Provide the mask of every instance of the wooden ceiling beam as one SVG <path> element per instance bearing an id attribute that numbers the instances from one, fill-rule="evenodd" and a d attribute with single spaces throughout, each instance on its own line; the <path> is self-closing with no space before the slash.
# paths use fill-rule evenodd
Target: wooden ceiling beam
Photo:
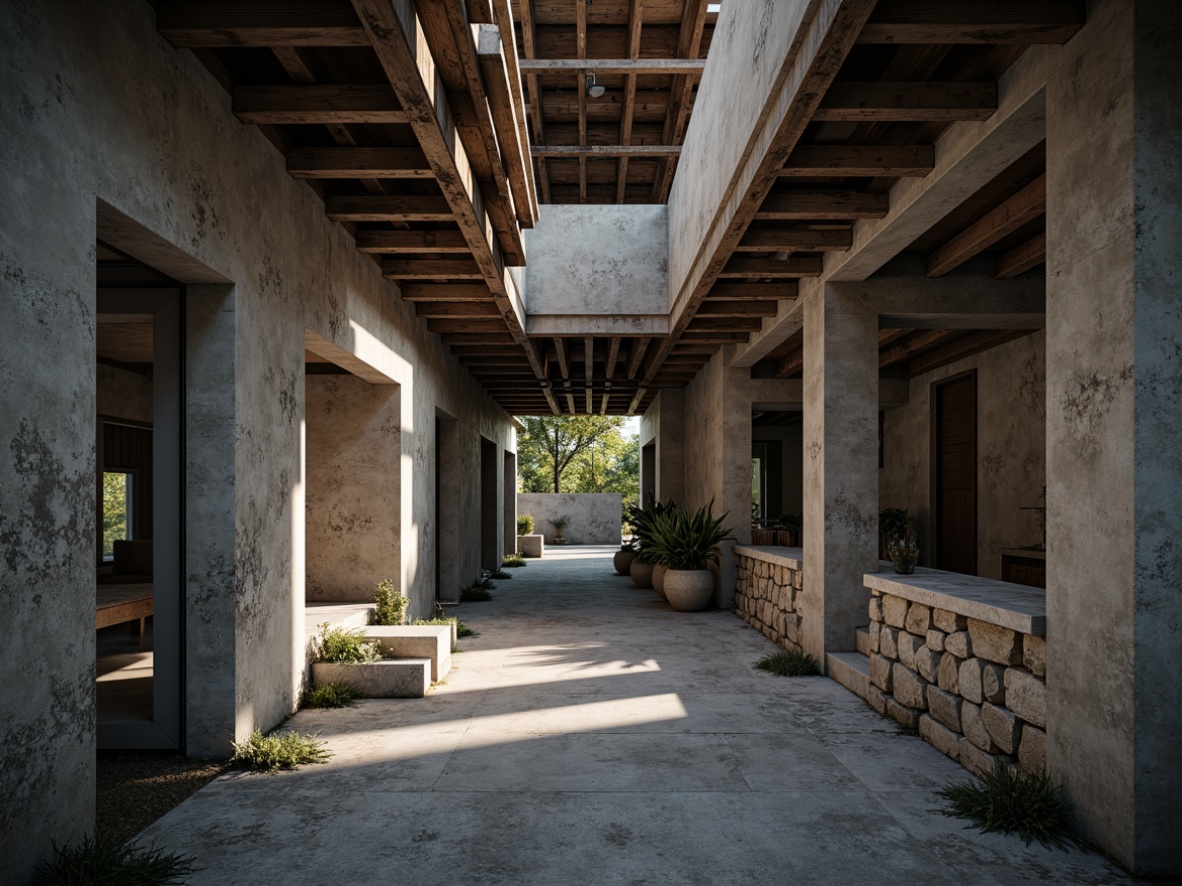
<path id="1" fill-rule="evenodd" d="M 407 283 L 401 286 L 402 299 L 408 302 L 441 303 L 486 302 L 493 298 L 486 284 L 480 283 L 444 284 L 420 283 Z M 497 302 L 493 300 L 493 304 L 500 308 Z"/>
<path id="2" fill-rule="evenodd" d="M 935 150 L 933 145 L 806 145 L 797 147 L 790 155 L 778 175 L 782 177 L 921 177 L 931 173 L 935 164 Z"/>
<path id="3" fill-rule="evenodd" d="M 404 179 L 433 179 L 435 173 L 422 150 L 416 147 L 389 148 L 385 147 L 334 147 L 320 148 L 294 147 L 288 150 L 286 161 L 288 174 L 298 179 L 337 178 Z"/>
<path id="4" fill-rule="evenodd" d="M 639 338 L 632 342 L 629 359 L 627 367 L 627 378 L 630 380 L 635 379 L 637 373 L 640 369 L 651 340 L 650 338 Z"/>
<path id="5" fill-rule="evenodd" d="M 877 219 L 885 217 L 889 209 L 889 195 L 885 193 L 868 193 L 846 190 L 825 190 L 801 189 L 784 192 L 775 192 L 768 195 L 754 215 L 755 220 L 849 220 L 865 218 Z"/>
<path id="6" fill-rule="evenodd" d="M 512 80 L 517 76 L 515 63 L 510 64 L 510 57 L 516 54 L 515 42 L 505 43 L 497 25 L 480 25 L 477 41 L 477 51 L 489 108 L 491 112 L 497 142 L 500 146 L 518 223 L 525 228 L 532 227 L 537 218 L 537 206 L 532 187 L 532 168 L 528 153 L 528 136 L 524 123 L 524 105 L 520 105 L 520 88 L 515 93 Z M 502 14 L 511 15 L 507 3 L 502 0 L 505 9 Z M 512 31 L 511 19 L 508 30 Z"/>
<path id="7" fill-rule="evenodd" d="M 517 344 L 511 334 L 506 332 L 450 333 L 441 335 L 441 339 L 444 345 L 451 347 L 467 346 L 472 347 L 501 346 L 508 348 Z"/>
<path id="8" fill-rule="evenodd" d="M 387 260 L 382 261 L 382 272 L 384 277 L 389 280 L 483 280 L 483 272 L 474 260 Z"/>
<path id="9" fill-rule="evenodd" d="M 879 350 L 879 368 L 882 369 L 907 360 L 918 354 L 934 347 L 946 344 L 967 334 L 965 329 L 930 329 L 909 336 L 888 347 Z"/>
<path id="10" fill-rule="evenodd" d="M 883 0 L 859 35 L 859 43 L 935 44 L 942 45 L 967 44 L 1062 44 L 1072 37 L 1085 23 L 1085 4 L 1080 0 L 1029 0 L 1019 3 L 965 3 L 942 0 Z"/>
<path id="11" fill-rule="evenodd" d="M 997 259 L 995 275 L 1002 280 L 1018 276 L 1046 262 L 1046 235 L 1045 231 L 1028 241 L 1004 253 Z"/>
<path id="12" fill-rule="evenodd" d="M 624 102 L 619 133 L 620 144 L 627 147 L 631 143 L 637 81 L 637 74 L 630 70 L 625 77 Z M 635 61 L 639 59 L 641 31 L 643 24 L 643 10 L 644 0 L 630 0 L 628 18 L 628 52 L 630 61 Z M 625 203 L 629 157 L 621 154 L 617 167 L 616 194 L 616 204 Z"/>
<path id="13" fill-rule="evenodd" d="M 427 320 L 428 329 L 433 332 L 444 333 L 500 333 L 505 331 L 503 318 L 498 315 L 491 317 L 456 317 L 436 318 Z"/>
<path id="14" fill-rule="evenodd" d="M 234 86 L 231 109 L 241 122 L 252 124 L 282 125 L 363 123 L 404 124 L 408 120 L 391 86 L 377 84 L 353 85 L 334 85 Z"/>
<path id="15" fill-rule="evenodd" d="M 587 0 L 575 0 L 576 14 L 576 52 L 578 60 L 585 60 L 587 56 Z M 588 91 L 583 77 L 580 73 L 576 86 L 578 105 L 578 145 L 584 148 L 587 144 L 587 107 Z M 587 162 L 585 156 L 579 156 L 579 202 L 584 205 L 587 201 Z M 588 401 L 588 413 L 591 405 Z"/>
<path id="16" fill-rule="evenodd" d="M 819 256 L 805 255 L 794 255 L 785 259 L 763 258 L 731 258 L 716 277 L 720 279 L 749 278 L 798 278 L 819 276 L 823 271 L 823 261 Z"/>
<path id="17" fill-rule="evenodd" d="M 538 75 L 526 73 L 529 99 L 528 112 L 532 130 L 532 142 L 537 143 L 546 143 L 542 99 Z M 536 33 L 532 10 L 532 0 L 520 0 L 519 7 L 521 16 L 522 46 L 525 57 L 521 61 L 525 61 L 536 56 Z M 543 201 L 547 203 L 551 202 L 551 189 L 548 166 L 544 157 L 537 160 L 537 176 L 540 183 Z"/>
<path id="18" fill-rule="evenodd" d="M 707 299 L 700 304 L 696 313 L 695 318 L 757 317 L 758 318 L 775 316 L 777 312 L 777 304 L 773 301 L 728 301 Z"/>
<path id="19" fill-rule="evenodd" d="M 430 319 L 453 318 L 490 318 L 503 319 L 500 314 L 494 302 L 490 298 L 482 302 L 415 302 L 415 313 L 417 317 Z"/>
<path id="20" fill-rule="evenodd" d="M 627 59 L 530 59 L 521 61 L 521 68 L 524 72 L 534 74 L 581 74 L 585 73 L 639 75 L 701 74 L 705 66 L 705 59 L 689 58 L 667 59 L 648 58 L 643 59 L 633 56 Z M 630 11 L 629 28 L 634 27 Z M 632 41 L 630 29 L 629 37 L 630 49 Z M 637 38 L 637 53 L 639 54 L 639 39 Z"/>
<path id="21" fill-rule="evenodd" d="M 621 344 L 621 338 L 617 336 L 611 338 L 609 341 L 608 353 L 605 359 L 605 379 L 610 382 L 613 378 L 618 360 Z"/>
<path id="22" fill-rule="evenodd" d="M 798 296 L 798 282 L 793 279 L 782 279 L 772 283 L 755 283 L 723 281 L 715 283 L 706 296 L 706 300 L 735 302 L 794 299 Z"/>
<path id="23" fill-rule="evenodd" d="M 956 361 L 969 357 L 1007 342 L 1031 334 L 1032 329 L 999 329 L 974 331 L 948 344 L 918 355 L 909 361 L 903 369 L 904 378 L 913 378 Z"/>
<path id="24" fill-rule="evenodd" d="M 357 248 L 359 252 L 370 254 L 429 253 L 458 253 L 465 254 L 469 252 L 467 242 L 459 230 L 404 230 L 395 231 L 381 230 L 359 230 L 356 235 Z"/>
<path id="25" fill-rule="evenodd" d="M 244 3 L 237 0 L 161 0 L 156 5 L 157 30 L 173 45 L 179 48 L 219 48 L 297 46 L 369 46 L 370 39 L 353 8 L 343 0 L 286 0 L 282 3 Z"/>
<path id="26" fill-rule="evenodd" d="M 832 251 L 849 249 L 852 243 L 852 230 L 789 230 L 749 227 L 736 247 L 736 252 L 820 251 Z"/>
<path id="27" fill-rule="evenodd" d="M 528 191 L 527 203 L 530 215 L 536 220 L 538 216 L 537 184 L 533 172 L 532 159 L 529 154 L 530 139 L 528 113 L 517 45 L 516 30 L 510 0 L 492 0 L 496 25 L 501 39 L 501 54 L 510 91 L 513 110 L 518 129 L 518 145 L 525 168 L 524 172 Z M 511 182 L 516 173 L 510 169 Z"/>
<path id="28" fill-rule="evenodd" d="M 997 85 L 993 82 L 872 82 L 837 82 L 830 87 L 813 118 L 820 122 L 883 122 L 940 122 L 977 121 L 986 119 L 997 110 Z"/>
<path id="29" fill-rule="evenodd" d="M 449 201 L 441 197 L 374 196 L 329 196 L 326 200 L 326 213 L 329 218 L 340 221 L 361 222 L 406 222 L 451 221 L 456 217 Z"/>
<path id="30" fill-rule="evenodd" d="M 584 337 L 584 376 L 586 388 L 586 410 L 587 414 L 593 414 L 592 392 L 592 388 L 594 381 L 594 370 L 595 362 L 594 341 L 594 337 Z"/>
<path id="31" fill-rule="evenodd" d="M 691 72 L 675 74 L 670 92 L 670 103 L 666 115 L 662 138 L 663 144 L 672 145 L 681 143 L 693 98 L 693 91 L 699 75 Z M 694 59 L 699 56 L 705 26 L 708 5 L 707 0 L 685 0 L 678 49 L 678 58 Z M 668 158 L 658 160 L 658 167 L 654 186 L 652 202 L 663 203 L 667 201 L 676 164 Z"/>
<path id="32" fill-rule="evenodd" d="M 748 332 L 760 330 L 762 323 L 761 317 L 722 317 L 715 315 L 700 316 L 696 314 L 687 327 L 687 332 L 705 331 L 716 332 Z"/>
<path id="33" fill-rule="evenodd" d="M 531 146 L 530 151 L 532 156 L 558 158 L 574 157 L 584 161 L 587 157 L 643 157 L 648 158 L 674 156 L 679 156 L 681 152 L 681 145 L 552 145 L 548 146 Z M 584 174 L 582 181 L 585 187 L 586 179 Z M 585 140 L 585 132 L 580 137 Z"/>
<path id="34" fill-rule="evenodd" d="M 981 218 L 928 256 L 926 275 L 930 277 L 942 276 L 995 244 L 1045 213 L 1046 209 L 1046 179 L 1044 174 Z"/>
<path id="35" fill-rule="evenodd" d="M 568 381 L 570 377 L 570 365 L 567 356 L 565 344 L 565 340 L 560 337 L 553 338 L 556 356 L 561 376 L 564 381 Z"/>

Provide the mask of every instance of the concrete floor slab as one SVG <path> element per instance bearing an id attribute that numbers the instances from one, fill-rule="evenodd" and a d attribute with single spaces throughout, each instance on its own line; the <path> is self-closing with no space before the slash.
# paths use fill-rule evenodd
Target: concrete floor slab
<path id="1" fill-rule="evenodd" d="M 194 886 L 248 881 L 259 886 L 368 882 L 380 871 L 402 883 L 559 884 L 947 884 L 1111 884 L 1133 882 L 1097 854 L 1026 847 L 1016 836 L 984 835 L 940 814 L 934 790 L 947 781 L 968 779 L 965 771 L 919 739 L 904 735 L 838 684 L 826 678 L 779 679 L 751 668 L 774 645 L 728 612 L 675 613 L 650 590 L 638 590 L 611 570 L 611 549 L 566 548 L 513 573 L 489 603 L 462 605 L 457 612 L 479 635 L 462 640 L 449 677 L 422 700 L 367 700 L 350 709 L 300 711 L 288 726 L 320 734 L 336 755 L 329 764 L 271 776 L 228 776 L 210 784 L 142 834 L 143 839 L 198 856 Z"/>

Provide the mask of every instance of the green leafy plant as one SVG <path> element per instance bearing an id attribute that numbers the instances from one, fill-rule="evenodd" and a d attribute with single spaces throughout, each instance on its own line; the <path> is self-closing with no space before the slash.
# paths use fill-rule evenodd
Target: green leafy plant
<path id="1" fill-rule="evenodd" d="M 86 836 L 78 844 L 59 847 L 54 843 L 51 858 L 41 861 L 35 873 L 34 886 L 90 886 L 94 884 L 109 884 L 121 886 L 181 886 L 187 877 L 197 872 L 193 857 L 158 849 L 154 846 L 144 847 L 134 843 L 124 843 L 116 838 Z"/>
<path id="2" fill-rule="evenodd" d="M 755 664 L 754 668 L 777 676 L 790 677 L 812 676 L 820 673 L 817 661 L 809 653 L 781 651 L 766 655 Z"/>
<path id="3" fill-rule="evenodd" d="M 491 591 L 496 588 L 492 580 L 486 577 L 482 577 L 469 585 L 461 589 L 461 602 L 480 602 L 487 601 L 492 599 Z"/>
<path id="4" fill-rule="evenodd" d="M 351 706 L 356 698 L 356 690 L 351 684 L 342 682 L 331 682 L 310 687 L 304 694 L 303 707 L 320 708 L 339 708 Z"/>
<path id="5" fill-rule="evenodd" d="M 335 663 L 365 663 L 379 661 L 382 657 L 377 642 L 366 638 L 359 629 L 329 628 L 328 623 L 323 623 L 316 644 L 316 660 Z"/>
<path id="6" fill-rule="evenodd" d="M 502 580 L 508 580 L 513 578 L 512 574 L 507 572 L 503 568 L 499 568 L 496 570 L 486 572 L 487 577 L 491 579 Z"/>
<path id="7" fill-rule="evenodd" d="M 522 514 L 517 517 L 517 535 L 530 535 L 534 533 L 535 525 L 535 521 L 531 514 Z"/>
<path id="8" fill-rule="evenodd" d="M 507 568 L 521 568 L 527 565 L 526 559 L 519 553 L 512 553 L 510 554 L 505 554 L 502 559 L 502 567 Z"/>
<path id="9" fill-rule="evenodd" d="M 255 729 L 247 740 L 241 743 L 232 743 L 235 752 L 230 761 L 232 765 L 258 772 L 272 772 L 283 769 L 293 769 L 306 764 L 325 763 L 332 755 L 324 746 L 324 742 L 311 735 L 305 735 L 292 731 L 264 736 L 259 729 Z"/>
<path id="10" fill-rule="evenodd" d="M 885 546 L 894 539 L 906 535 L 909 526 L 908 509 L 888 508 L 879 513 L 879 532 Z"/>
<path id="11" fill-rule="evenodd" d="M 730 529 L 723 524 L 728 514 L 715 518 L 712 513 L 713 500 L 691 515 L 683 509 L 670 512 L 660 512 L 653 517 L 652 536 L 649 546 L 650 555 L 655 556 L 656 562 L 674 570 L 706 570 L 711 562 L 717 562 L 719 557 L 717 547 L 721 542 L 731 538 Z"/>
<path id="12" fill-rule="evenodd" d="M 941 810 L 945 815 L 969 820 L 984 832 L 996 831 L 1018 834 L 1028 846 L 1034 839 L 1045 846 L 1065 849 L 1078 839 L 1071 833 L 1074 817 L 1071 805 L 1062 798 L 1061 791 L 1047 776 L 1030 774 L 997 761 L 992 771 L 981 778 L 980 782 L 950 783 L 936 792 L 951 804 L 949 809 Z"/>
<path id="13" fill-rule="evenodd" d="M 919 557 L 919 546 L 914 534 L 909 532 L 904 535 L 895 537 L 886 543 L 886 552 L 894 567 L 897 574 L 907 575 L 912 574 Z"/>
<path id="14" fill-rule="evenodd" d="M 565 529 L 569 524 L 570 518 L 564 515 L 560 515 L 546 521 L 554 528 L 554 538 L 559 539 L 564 538 Z"/>
<path id="15" fill-rule="evenodd" d="M 656 521 L 664 516 L 676 513 L 680 509 L 675 500 L 671 499 L 660 503 L 650 493 L 647 507 L 632 505 L 626 511 L 627 522 L 635 529 L 631 548 L 637 552 L 637 560 L 643 563 L 657 563 L 657 553 L 654 547 L 654 533 Z"/>
<path id="16" fill-rule="evenodd" d="M 395 590 L 393 582 L 388 579 L 383 579 L 377 586 L 374 596 L 375 609 L 373 623 L 377 625 L 402 625 L 405 620 L 409 599 Z"/>

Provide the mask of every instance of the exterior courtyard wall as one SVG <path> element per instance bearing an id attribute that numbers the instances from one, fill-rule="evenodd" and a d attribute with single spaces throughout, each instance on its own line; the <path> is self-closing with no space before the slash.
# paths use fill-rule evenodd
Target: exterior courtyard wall
<path id="1" fill-rule="evenodd" d="M 554 528 L 549 521 L 563 515 L 570 521 L 563 532 L 568 544 L 579 545 L 620 545 L 623 518 L 621 493 L 517 493 L 517 514 L 530 514 L 535 520 L 535 534 L 544 536 L 544 544 L 554 544 Z"/>
<path id="2" fill-rule="evenodd" d="M 382 278 L 378 264 L 358 254 L 346 229 L 328 219 L 314 190 L 288 176 L 282 157 L 256 128 L 239 123 L 230 112 L 230 97 L 191 53 L 173 50 L 155 30 L 152 7 L 136 0 L 118 2 L 8 3 L 0 10 L 1 158 L 15 173 L 0 184 L 0 294 L 6 313 L 0 328 L 0 452 L 0 544 L 5 564 L 0 596 L 7 619 L 2 661 L 15 689 L 0 695 L 0 790 L 6 799 L 0 818 L 0 844 L 17 849 L 4 861 L 11 870 L 27 870 L 54 840 L 67 843 L 93 828 L 95 725 L 94 701 L 95 237 L 100 224 L 118 218 L 151 235 L 138 256 L 191 286 L 187 296 L 189 453 L 210 456 L 190 469 L 188 499 L 188 752 L 221 756 L 253 727 L 270 728 L 293 709 L 300 686 L 304 650 L 300 451 L 306 329 L 364 368 L 401 385 L 401 585 L 412 599 L 411 616 L 429 614 L 434 602 L 434 420 L 439 408 L 461 423 L 460 472 L 476 488 L 482 434 L 503 451 L 514 448 L 513 425 Z M 466 508 L 459 524 L 460 551 L 479 551 L 479 516 Z M 136 243 L 114 244 L 136 256 Z"/>

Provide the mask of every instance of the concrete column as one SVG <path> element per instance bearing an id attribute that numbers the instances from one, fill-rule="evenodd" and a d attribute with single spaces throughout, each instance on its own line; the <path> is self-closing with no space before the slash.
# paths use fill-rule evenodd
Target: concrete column
<path id="1" fill-rule="evenodd" d="M 436 423 L 437 443 L 435 467 L 438 503 L 436 541 L 437 575 L 436 600 L 442 603 L 459 603 L 460 589 L 467 580 L 462 576 L 460 543 L 462 522 L 461 487 L 462 468 L 459 422 L 449 417 L 440 416 Z"/>
<path id="2" fill-rule="evenodd" d="M 516 482 L 517 476 L 517 458 L 515 452 L 506 451 L 503 457 L 504 463 L 502 487 L 503 517 L 502 535 L 503 541 L 502 555 L 516 550 L 516 530 L 517 508 Z"/>
<path id="3" fill-rule="evenodd" d="M 641 421 L 641 481 L 642 501 L 647 501 L 647 492 L 651 490 L 658 500 L 674 499 L 682 503 L 685 493 L 685 396 L 682 390 L 662 390 L 654 399 Z M 652 449 L 646 448 L 651 443 Z"/>
<path id="4" fill-rule="evenodd" d="M 306 594 L 309 601 L 371 601 L 377 582 L 388 577 L 402 589 L 401 530 L 402 445 L 400 427 L 401 405 L 399 385 L 375 385 L 351 375 L 316 375 L 307 377 L 306 482 Z"/>
<path id="5" fill-rule="evenodd" d="M 866 293 L 846 290 L 843 284 L 828 284 L 810 294 L 804 305 L 803 506 L 804 601 L 802 646 L 821 663 L 828 651 L 846 651 L 855 649 L 855 628 L 865 624 L 869 595 L 863 586 L 863 573 L 877 570 L 878 469 L 877 464 L 877 415 L 879 404 L 877 310 Z"/>
<path id="6" fill-rule="evenodd" d="M 1182 13 L 1172 2 L 1101 2 L 1090 11 L 1088 28 L 1067 46 L 1066 58 L 1047 84 L 1047 547 L 1047 768 L 1063 784 L 1084 835 L 1140 874 L 1182 875 L 1182 858 L 1177 845 L 1177 798 L 1182 792 L 1177 736 L 1182 732 L 1182 684 L 1176 678 L 1182 658 L 1182 511 L 1176 498 L 1182 486 L 1182 303 L 1178 297 L 1178 249 L 1182 231 L 1178 208 L 1182 203 L 1182 105 L 1177 88 L 1182 81 Z"/>

